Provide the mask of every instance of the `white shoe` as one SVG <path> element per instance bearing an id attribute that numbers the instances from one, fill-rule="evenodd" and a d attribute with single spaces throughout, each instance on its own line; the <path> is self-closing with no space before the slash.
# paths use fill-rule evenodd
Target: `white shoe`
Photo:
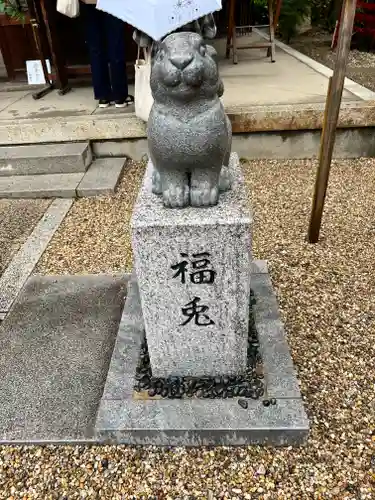
<path id="1" fill-rule="evenodd" d="M 104 100 L 99 100 L 99 108 L 108 108 L 110 105 L 110 101 Z"/>

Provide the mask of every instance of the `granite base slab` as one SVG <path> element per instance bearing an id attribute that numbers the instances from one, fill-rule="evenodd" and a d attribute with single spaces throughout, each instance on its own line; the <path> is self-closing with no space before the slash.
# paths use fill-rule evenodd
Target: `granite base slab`
<path id="1" fill-rule="evenodd" d="M 102 398 L 99 406 L 95 428 L 96 440 L 104 443 L 173 446 L 223 445 L 227 446 L 255 444 L 270 445 L 299 445 L 306 439 L 309 431 L 309 423 L 303 405 L 295 370 L 286 339 L 285 331 L 279 315 L 276 299 L 265 261 L 255 261 L 252 265 L 252 287 L 257 302 L 252 308 L 258 333 L 265 377 L 265 394 L 262 400 L 248 400 L 248 408 L 244 409 L 238 403 L 237 398 L 223 400 L 187 399 L 174 400 L 164 399 L 137 400 L 133 398 L 134 379 L 141 344 L 145 333 L 138 288 L 135 278 L 131 279 L 123 313 Z M 276 405 L 264 406 L 263 399 L 276 398 Z"/>

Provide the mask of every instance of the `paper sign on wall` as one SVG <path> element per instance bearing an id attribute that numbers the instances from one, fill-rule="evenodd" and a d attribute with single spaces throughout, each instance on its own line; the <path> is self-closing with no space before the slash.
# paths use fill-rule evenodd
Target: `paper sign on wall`
<path id="1" fill-rule="evenodd" d="M 27 60 L 26 63 L 27 76 L 29 85 L 38 85 L 46 83 L 46 81 L 43 73 L 43 69 L 42 65 L 41 60 Z M 51 65 L 49 60 L 46 60 L 46 64 L 48 73 L 51 73 Z"/>

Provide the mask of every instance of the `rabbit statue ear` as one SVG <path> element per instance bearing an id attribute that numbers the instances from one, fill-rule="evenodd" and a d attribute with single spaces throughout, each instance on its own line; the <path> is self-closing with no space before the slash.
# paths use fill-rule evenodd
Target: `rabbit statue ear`
<path id="1" fill-rule="evenodd" d="M 206 45 L 206 50 L 208 55 L 214 59 L 216 60 L 217 56 L 217 52 L 215 48 L 214 47 L 210 45 Z"/>
<path id="2" fill-rule="evenodd" d="M 135 29 L 133 33 L 133 39 L 140 48 L 146 48 L 151 46 L 152 44 L 152 38 L 151 38 L 147 35 L 141 31 L 137 29 Z"/>
<path id="3" fill-rule="evenodd" d="M 205 16 L 204 16 L 201 21 L 201 31 L 203 38 L 210 39 L 214 39 L 217 33 L 216 23 L 215 22 L 213 14 L 209 14 Z"/>

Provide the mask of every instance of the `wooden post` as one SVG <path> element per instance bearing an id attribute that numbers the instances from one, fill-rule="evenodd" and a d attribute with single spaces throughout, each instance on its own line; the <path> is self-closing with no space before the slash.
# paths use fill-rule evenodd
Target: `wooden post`
<path id="1" fill-rule="evenodd" d="M 55 70 L 57 86 L 59 87 L 59 94 L 63 95 L 71 90 L 68 83 L 68 77 L 62 50 L 58 38 L 56 28 L 56 20 L 57 12 L 55 3 L 48 0 L 38 0 L 38 3 L 41 9 L 42 15 L 44 22 L 52 58 L 52 62 Z"/>
<path id="2" fill-rule="evenodd" d="M 273 25 L 274 31 L 276 31 L 278 24 L 281 11 L 282 5 L 282 0 L 277 0 L 276 7 L 276 8 Z"/>
<path id="3" fill-rule="evenodd" d="M 50 83 L 45 56 L 43 52 L 40 34 L 40 21 L 37 9 L 35 5 L 34 0 L 27 0 L 27 3 L 30 16 L 30 22 L 32 27 L 34 39 L 38 55 L 42 65 L 43 73 L 46 82 L 46 86 L 40 90 L 36 91 L 32 95 L 34 99 L 39 99 L 54 89 L 53 83 Z"/>
<path id="4" fill-rule="evenodd" d="M 335 139 L 336 130 L 344 85 L 347 62 L 350 49 L 353 26 L 356 9 L 356 0 L 344 0 L 338 42 L 337 56 L 333 73 L 329 83 L 321 139 L 318 171 L 317 172 L 313 202 L 308 237 L 309 243 L 316 243 L 319 238 L 322 217 L 331 164 Z"/>

